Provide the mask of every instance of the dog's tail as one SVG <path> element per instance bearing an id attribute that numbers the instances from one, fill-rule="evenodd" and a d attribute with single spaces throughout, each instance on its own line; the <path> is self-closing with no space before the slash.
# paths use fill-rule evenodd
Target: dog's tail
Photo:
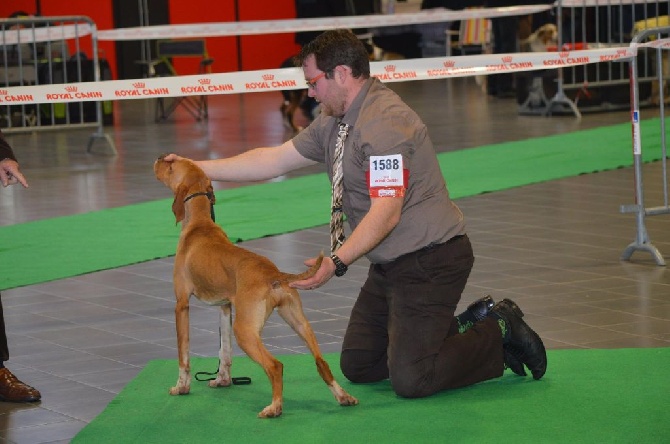
<path id="1" fill-rule="evenodd" d="M 314 265 L 313 265 L 307 270 L 299 274 L 284 273 L 281 279 L 273 284 L 273 286 L 277 286 L 279 284 L 292 282 L 307 279 L 315 275 L 322 263 L 324 255 L 322 250 Z"/>

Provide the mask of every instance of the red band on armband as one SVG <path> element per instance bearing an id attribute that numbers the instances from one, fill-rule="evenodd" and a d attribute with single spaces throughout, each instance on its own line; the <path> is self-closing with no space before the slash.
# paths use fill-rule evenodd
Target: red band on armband
<path id="1" fill-rule="evenodd" d="M 382 186 L 371 186 L 370 181 L 370 173 L 366 171 L 366 179 L 368 184 L 369 192 L 370 197 L 374 198 L 383 197 L 404 197 L 407 186 L 409 179 L 409 169 L 403 169 L 403 184 L 390 184 Z"/>

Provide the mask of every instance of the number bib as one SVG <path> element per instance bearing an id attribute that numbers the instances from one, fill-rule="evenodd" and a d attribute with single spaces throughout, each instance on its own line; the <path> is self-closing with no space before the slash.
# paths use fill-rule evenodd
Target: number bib
<path id="1" fill-rule="evenodd" d="M 370 197 L 403 197 L 407 186 L 409 172 L 403 168 L 403 161 L 401 154 L 381 156 L 370 156 L 370 165 L 368 173 L 368 182 Z"/>

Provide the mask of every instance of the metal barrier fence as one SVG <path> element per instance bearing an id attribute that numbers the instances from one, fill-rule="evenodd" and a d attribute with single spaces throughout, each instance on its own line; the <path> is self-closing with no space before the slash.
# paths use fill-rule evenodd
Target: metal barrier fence
<path id="1" fill-rule="evenodd" d="M 644 251 L 651 254 L 657 265 L 662 266 L 666 265 L 663 256 L 651 242 L 646 228 L 645 217 L 670 213 L 668 190 L 667 149 L 665 131 L 665 115 L 666 89 L 665 80 L 668 72 L 662 68 L 667 64 L 668 57 L 667 48 L 664 44 L 664 48 L 659 47 L 649 49 L 656 52 L 656 60 L 664 62 L 656 64 L 656 69 L 654 80 L 659 85 L 656 99 L 659 106 L 660 118 L 662 191 L 662 205 L 654 207 L 646 207 L 644 199 L 644 185 L 642 171 L 642 146 L 639 122 L 640 122 L 640 97 L 639 93 L 640 77 L 638 71 L 638 64 L 634 58 L 629 62 L 630 69 L 631 119 L 632 126 L 635 181 L 635 203 L 631 205 L 621 205 L 621 213 L 636 213 L 636 239 L 626 247 L 621 257 L 622 260 L 629 260 L 635 251 Z M 660 28 L 647 29 L 636 34 L 632 40 L 631 47 L 652 39 L 668 38 L 670 34 L 670 27 L 658 27 Z"/>
<path id="2" fill-rule="evenodd" d="M 98 59 L 97 27 L 89 18 L 82 16 L 60 16 L 5 19 L 0 20 L 0 126 L 5 133 L 94 127 L 96 131 L 89 140 L 87 151 L 92 151 L 95 140 L 104 139 L 115 155 L 116 150 L 112 140 L 103 130 L 103 125 L 112 121 L 112 102 L 93 101 L 26 104 L 22 98 L 9 94 L 6 88 L 18 86 L 30 86 L 48 84 L 68 84 L 84 82 L 98 82 L 104 79 L 112 79 L 107 61 Z M 61 94 L 63 99 L 70 99 L 80 94 L 75 87 L 66 87 Z"/>
<path id="3" fill-rule="evenodd" d="M 628 46 L 635 33 L 647 29 L 668 25 L 668 12 L 670 8 L 670 0 L 558 0 L 556 4 L 556 20 L 558 31 L 558 50 L 573 50 Z M 627 109 L 630 105 L 628 66 L 624 63 L 616 63 L 606 62 L 561 69 L 557 71 L 556 92 L 543 111 L 545 115 L 560 111 L 574 114 L 579 117 L 581 111 L 600 111 L 616 109 Z M 637 83 L 640 90 L 640 104 L 645 105 L 654 105 L 655 67 L 657 61 L 654 50 L 641 49 L 636 57 L 638 74 Z M 570 99 L 564 91 L 570 90 Z"/>

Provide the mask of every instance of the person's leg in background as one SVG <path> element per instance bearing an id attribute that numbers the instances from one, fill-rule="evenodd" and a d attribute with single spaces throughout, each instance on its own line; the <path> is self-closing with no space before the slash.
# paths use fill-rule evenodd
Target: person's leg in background
<path id="1" fill-rule="evenodd" d="M 2 299 L 0 294 L 0 401 L 11 402 L 35 402 L 41 400 L 41 395 L 38 390 L 18 380 L 4 364 L 9 358 L 9 354 L 2 303 Z"/>
<path id="2" fill-rule="evenodd" d="M 492 27 L 494 42 L 493 53 L 500 54 L 516 53 L 518 45 L 518 22 L 519 18 L 514 15 L 509 17 L 501 17 L 492 19 Z M 503 98 L 515 97 L 514 73 L 490 74 L 487 80 L 487 93 L 492 96 Z"/>

